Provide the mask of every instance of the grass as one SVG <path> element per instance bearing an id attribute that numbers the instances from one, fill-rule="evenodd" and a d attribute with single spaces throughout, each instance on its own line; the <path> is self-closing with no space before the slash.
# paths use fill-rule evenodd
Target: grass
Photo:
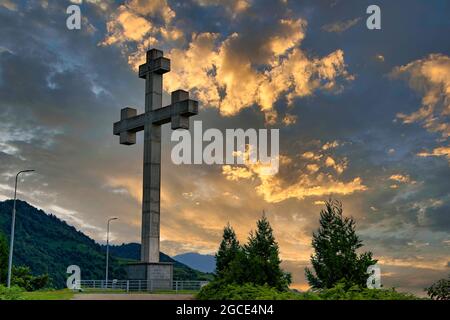
<path id="1" fill-rule="evenodd" d="M 157 290 L 149 292 L 143 291 L 131 291 L 127 293 L 125 290 L 119 289 L 105 289 L 97 288 L 95 289 L 83 289 L 83 291 L 77 292 L 75 293 L 84 294 L 92 294 L 96 293 L 107 294 L 194 294 L 198 293 L 198 290 L 178 290 L 177 292 L 174 290 Z"/>
<path id="2" fill-rule="evenodd" d="M 179 290 L 176 292 L 173 290 L 158 290 L 151 292 L 147 292 L 143 291 L 139 292 L 132 291 L 128 293 L 124 290 L 116 289 L 103 289 L 99 288 L 93 289 L 88 289 L 81 291 L 73 291 L 68 289 L 54 290 L 50 289 L 31 292 L 27 292 L 17 287 L 13 287 L 10 289 L 5 288 L 4 286 L 0 286 L 0 300 L 69 300 L 73 298 L 75 294 L 96 294 L 94 293 L 103 294 L 160 294 L 189 294 L 194 295 L 199 291 L 191 290 Z"/>
<path id="3" fill-rule="evenodd" d="M 126 291 L 122 289 L 111 289 L 93 288 L 89 288 L 87 289 L 83 289 L 79 291 L 74 291 L 78 294 L 89 294 L 104 293 L 119 294 L 126 293 Z"/>
<path id="4" fill-rule="evenodd" d="M 196 294 L 200 291 L 196 290 L 178 290 L 177 292 L 174 290 L 158 290 L 152 293 L 161 294 Z"/>
<path id="5" fill-rule="evenodd" d="M 111 290 L 91 289 L 80 292 L 73 291 L 68 289 L 61 290 L 36 291 L 32 292 L 21 292 L 19 300 L 69 300 L 73 298 L 74 294 L 93 294 L 97 293 L 106 294 L 128 294 L 123 290 Z M 160 290 L 152 292 L 130 292 L 130 294 L 176 294 L 176 291 L 164 290 Z M 199 291 L 187 290 L 179 290 L 177 294 L 195 294 Z"/>
<path id="6" fill-rule="evenodd" d="M 53 290 L 43 291 L 25 292 L 21 293 L 21 298 L 24 300 L 69 300 L 73 297 L 74 293 L 72 290 L 66 289 L 62 289 L 64 290 Z"/>

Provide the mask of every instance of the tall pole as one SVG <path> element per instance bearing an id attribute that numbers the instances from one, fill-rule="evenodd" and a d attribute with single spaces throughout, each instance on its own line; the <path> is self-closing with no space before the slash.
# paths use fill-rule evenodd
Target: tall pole
<path id="1" fill-rule="evenodd" d="M 105 285 L 107 289 L 108 283 L 109 263 L 109 236 L 110 222 L 114 220 L 115 220 L 119 219 L 115 217 L 108 219 L 107 224 L 107 236 L 106 255 L 106 267 L 105 278 L 106 282 Z"/>
<path id="2" fill-rule="evenodd" d="M 18 177 L 21 173 L 32 172 L 35 170 L 22 170 L 17 173 L 15 179 L 15 183 L 14 198 L 12 216 L 11 228 L 10 241 L 10 247 L 9 254 L 8 269 L 7 286 L 9 289 L 11 284 L 12 266 L 13 255 L 14 239 L 15 227 L 16 205 Z"/>

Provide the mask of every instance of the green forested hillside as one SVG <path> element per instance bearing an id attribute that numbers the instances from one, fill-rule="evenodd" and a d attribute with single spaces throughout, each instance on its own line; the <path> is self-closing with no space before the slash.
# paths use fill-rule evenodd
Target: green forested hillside
<path id="1" fill-rule="evenodd" d="M 51 277 L 53 286 L 59 288 L 65 286 L 67 266 L 74 264 L 80 266 L 82 279 L 103 279 L 105 271 L 105 247 L 101 245 L 55 216 L 38 209 L 22 201 L 17 201 L 17 209 L 14 254 L 14 265 L 24 265 L 29 266 L 34 274 L 48 273 Z M 137 243 L 128 245 L 116 246 L 111 250 L 110 263 L 110 278 L 125 279 L 124 265 L 134 257 L 120 252 L 136 252 Z M 180 263 L 175 262 L 174 269 L 174 280 L 196 280 L 207 279 L 211 276 L 192 269 Z M 8 200 L 0 203 L 0 231 L 9 239 L 13 200 Z M 173 261 L 175 260 L 161 253 L 162 261 Z M 119 248 L 124 250 L 115 250 Z"/>

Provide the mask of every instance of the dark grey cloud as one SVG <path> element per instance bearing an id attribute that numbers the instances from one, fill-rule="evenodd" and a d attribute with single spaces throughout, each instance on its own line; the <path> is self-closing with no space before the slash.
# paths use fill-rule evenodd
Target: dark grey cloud
<path id="1" fill-rule="evenodd" d="M 279 19 L 286 17 L 307 19 L 306 36 L 300 47 L 312 56 L 324 56 L 338 49 L 343 49 L 348 70 L 356 79 L 344 84 L 341 93 L 318 91 L 312 96 L 295 99 L 293 107 L 287 107 L 283 97 L 275 105 L 280 114 L 288 112 L 299 116 L 296 125 L 280 128 L 281 153 L 294 159 L 293 166 L 281 168 L 280 176 L 285 183 L 292 183 L 305 162 L 299 156 L 304 152 L 317 149 L 325 142 L 337 140 L 342 144 L 329 153 L 335 158 L 348 158 L 349 165 L 340 178 L 346 182 L 358 175 L 369 190 L 342 197 L 345 213 L 354 216 L 367 250 L 373 250 L 376 256 L 388 257 L 386 284 L 418 289 L 441 277 L 448 252 L 449 168 L 446 158 L 418 158 L 416 153 L 435 146 L 437 136 L 414 124 L 406 125 L 394 121 L 398 112 L 410 113 L 418 109 L 422 97 L 408 88 L 407 83 L 387 77 L 392 69 L 435 52 L 450 55 L 450 46 L 447 37 L 450 23 L 445 15 L 449 8 L 446 2 L 401 1 L 381 3 L 384 30 L 370 33 L 365 27 L 365 9 L 370 1 L 338 1 L 332 7 L 330 1 L 297 1 L 286 4 L 255 0 L 244 14 L 233 17 L 218 6 L 201 6 L 197 3 L 168 1 L 177 16 L 174 25 L 182 29 L 188 41 L 192 32 L 219 32 L 223 40 L 235 31 L 243 35 L 232 45 L 236 56 L 257 61 L 267 59 L 266 37 L 280 33 Z M 20 197 L 66 219 L 99 240 L 103 239 L 104 222 L 108 216 L 119 216 L 122 222 L 114 225 L 114 238 L 119 242 L 137 241 L 139 237 L 140 205 L 136 192 L 142 169 L 142 135 L 138 137 L 138 144 L 131 147 L 119 146 L 117 137 L 112 135 L 112 123 L 118 119 L 121 106 L 134 106 L 143 109 L 144 84 L 130 68 L 118 47 L 97 45 L 106 37 L 106 22 L 121 2 L 114 2 L 105 12 L 92 4 L 82 4 L 83 14 L 94 28 L 71 32 L 65 28 L 65 2 L 50 3 L 48 8 L 26 1 L 19 3 L 19 12 L 0 7 L 0 187 L 0 197 L 10 196 L 14 172 L 26 167 L 34 167 L 38 173 L 25 177 L 20 186 Z M 231 183 L 224 180 L 219 166 L 174 166 L 170 160 L 170 127 L 163 128 L 163 188 L 166 192 L 163 221 L 164 249 L 173 253 L 189 250 L 211 251 L 217 247 L 222 227 L 228 221 L 235 225 L 243 241 L 263 209 L 267 210 L 285 257 L 285 267 L 294 272 L 294 280 L 304 284 L 303 269 L 309 256 L 309 237 L 318 224 L 319 206 L 312 203 L 320 198 L 289 199 L 277 204 L 264 202 L 255 192 L 255 181 Z M 264 115 L 254 106 L 232 117 L 222 117 L 216 109 L 203 109 L 196 120 L 204 120 L 204 128 L 264 128 Z M 362 16 L 362 21 L 339 35 L 322 31 L 323 25 Z M 388 180 L 393 174 L 408 175 L 416 184 L 400 184 L 396 190 L 389 187 L 395 182 Z M 440 270 L 414 266 L 423 259 L 442 264 Z M 411 265 L 390 266 L 395 259 Z M 384 61 L 377 60 L 376 55 L 383 55 Z"/>

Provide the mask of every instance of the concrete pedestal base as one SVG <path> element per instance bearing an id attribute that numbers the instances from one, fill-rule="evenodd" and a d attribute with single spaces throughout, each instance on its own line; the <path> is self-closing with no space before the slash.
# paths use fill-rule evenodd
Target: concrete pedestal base
<path id="1" fill-rule="evenodd" d="M 129 264 L 126 269 L 127 270 L 128 280 L 142 280 L 140 281 L 131 281 L 134 290 L 146 291 L 163 290 L 171 290 L 173 283 L 173 264 L 161 262 L 157 263 L 149 263 L 141 262 L 137 263 Z M 134 286 L 139 286 L 139 288 L 134 288 Z"/>

